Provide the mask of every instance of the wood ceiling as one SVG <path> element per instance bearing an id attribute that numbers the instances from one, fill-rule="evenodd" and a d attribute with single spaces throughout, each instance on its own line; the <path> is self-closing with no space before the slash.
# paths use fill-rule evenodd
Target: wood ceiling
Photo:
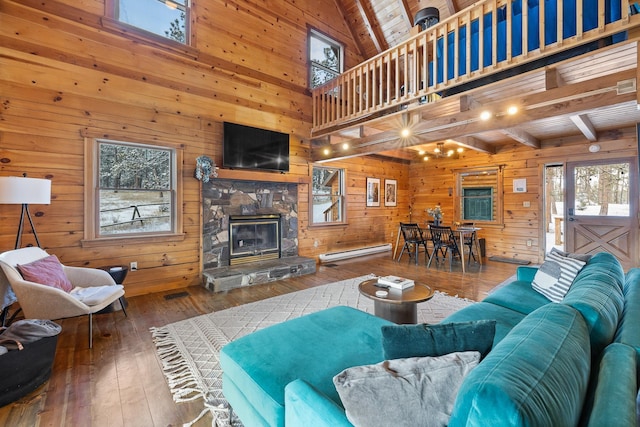
<path id="1" fill-rule="evenodd" d="M 535 149 L 541 148 L 541 141 L 571 138 L 585 138 L 595 142 L 603 133 L 640 123 L 636 88 L 638 45 L 637 41 L 628 41 L 598 51 L 464 92 L 418 108 L 332 131 L 313 139 L 313 144 L 317 154 L 323 145 L 347 142 L 352 146 L 349 154 L 332 156 L 330 160 L 348 157 L 374 154 L 406 160 L 419 160 L 421 150 L 432 153 L 438 142 L 494 154 L 502 147 L 519 143 Z M 416 12 L 426 7 L 438 7 L 442 20 L 473 4 L 473 0 L 334 0 L 345 17 L 364 58 L 370 58 L 408 39 Z M 520 114 L 484 123 L 475 120 L 476 111 L 468 106 L 502 106 L 515 102 L 520 108 Z M 414 124 L 415 137 L 405 140 L 389 138 L 407 120 Z M 323 161 L 322 155 L 312 155 L 315 161 Z M 592 92 L 592 88 L 600 88 L 600 92 Z"/>
<path id="2" fill-rule="evenodd" d="M 337 6 L 342 12 L 349 25 L 353 37 L 358 45 L 362 57 L 370 58 L 406 40 L 413 25 L 414 18 L 417 12 L 427 7 L 436 7 L 440 13 L 440 21 L 476 3 L 472 0 L 335 0 Z"/>

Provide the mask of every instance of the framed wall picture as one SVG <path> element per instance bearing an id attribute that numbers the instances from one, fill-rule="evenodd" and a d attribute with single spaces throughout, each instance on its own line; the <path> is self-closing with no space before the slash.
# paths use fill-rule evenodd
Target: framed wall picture
<path id="1" fill-rule="evenodd" d="M 393 179 L 385 179 L 384 184 L 385 182 L 384 203 L 385 206 L 397 206 L 397 181 Z"/>
<path id="2" fill-rule="evenodd" d="M 374 206 L 372 207 L 380 206 L 380 179 L 376 178 L 372 178 L 366 177 L 366 206 Z"/>

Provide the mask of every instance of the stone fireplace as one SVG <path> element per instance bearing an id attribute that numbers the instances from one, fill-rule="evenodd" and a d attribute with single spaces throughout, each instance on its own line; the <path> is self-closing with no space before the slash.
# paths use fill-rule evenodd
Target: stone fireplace
<path id="1" fill-rule="evenodd" d="M 294 183 L 237 180 L 231 179 L 213 179 L 203 185 L 203 285 L 209 290 L 220 291 L 272 281 L 287 277 L 315 272 L 315 260 L 298 256 L 298 184 Z"/>

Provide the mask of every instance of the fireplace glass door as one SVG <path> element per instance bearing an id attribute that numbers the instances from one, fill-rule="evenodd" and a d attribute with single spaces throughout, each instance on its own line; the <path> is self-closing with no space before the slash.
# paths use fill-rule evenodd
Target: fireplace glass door
<path id="1" fill-rule="evenodd" d="M 251 220 L 244 220 L 230 222 L 230 263 L 234 264 L 265 259 L 270 259 L 279 258 L 280 252 L 280 242 L 279 219 Z"/>

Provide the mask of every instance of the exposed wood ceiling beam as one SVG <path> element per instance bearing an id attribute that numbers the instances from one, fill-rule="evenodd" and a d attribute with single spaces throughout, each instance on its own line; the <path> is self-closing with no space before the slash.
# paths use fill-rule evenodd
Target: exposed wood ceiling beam
<path id="1" fill-rule="evenodd" d="M 388 49 L 389 47 L 377 21 L 375 14 L 371 7 L 370 3 L 362 0 L 356 0 L 356 6 L 357 6 L 363 21 L 376 48 L 378 53 L 380 53 Z"/>
<path id="2" fill-rule="evenodd" d="M 361 39 L 355 28 L 355 25 L 349 25 L 350 21 L 349 20 L 349 15 L 347 14 L 343 4 L 343 0 L 334 0 L 335 4 L 341 15 L 343 20 L 347 25 L 351 34 L 352 38 L 356 44 L 360 55 L 363 59 L 367 58 L 366 50 L 362 43 Z"/>
<path id="3" fill-rule="evenodd" d="M 409 161 L 417 159 L 417 152 L 410 150 L 392 150 L 390 151 L 386 151 L 378 153 L 379 155 L 396 159 L 408 160 Z"/>
<path id="4" fill-rule="evenodd" d="M 423 118 L 412 130 L 415 136 L 411 145 L 416 145 L 446 139 L 455 139 L 459 137 L 491 131 L 514 128 L 525 123 L 550 117 L 575 115 L 579 113 L 607 105 L 613 105 L 636 100 L 635 91 L 618 95 L 616 88 L 619 82 L 635 77 L 636 69 L 617 72 L 613 74 L 529 95 L 519 100 L 522 110 L 520 114 L 513 116 L 502 116 L 486 121 L 479 121 L 477 110 L 458 112 L 432 119 Z M 312 151 L 312 159 L 319 161 L 328 161 L 340 158 L 359 156 L 400 148 L 405 142 L 400 142 L 399 130 L 389 130 L 370 136 L 351 140 L 351 147 L 347 152 L 339 153 L 328 159 L 321 152 L 321 147 L 316 146 Z M 496 105 L 504 105 L 506 100 L 496 102 Z"/>
<path id="5" fill-rule="evenodd" d="M 495 154 L 496 150 L 495 146 L 480 140 L 472 136 L 463 136 L 461 137 L 453 138 L 451 140 L 463 146 L 467 147 L 476 151 L 482 152 L 488 154 Z"/>
<path id="6" fill-rule="evenodd" d="M 576 126 L 589 141 L 597 141 L 597 132 L 587 114 L 582 114 L 580 115 L 575 115 L 570 117 L 570 118 Z"/>
<path id="7" fill-rule="evenodd" d="M 545 71 L 545 88 L 548 90 L 557 88 L 565 84 L 557 68 L 546 68 Z"/>
<path id="8" fill-rule="evenodd" d="M 539 149 L 541 146 L 541 142 L 530 134 L 525 131 L 515 128 L 507 128 L 501 130 L 501 132 L 515 140 L 523 144 L 533 148 Z"/>
<path id="9" fill-rule="evenodd" d="M 480 108 L 481 104 L 477 101 L 475 100 L 473 96 L 469 95 L 461 95 L 460 98 L 459 107 L 461 112 L 468 111 L 474 109 Z"/>

